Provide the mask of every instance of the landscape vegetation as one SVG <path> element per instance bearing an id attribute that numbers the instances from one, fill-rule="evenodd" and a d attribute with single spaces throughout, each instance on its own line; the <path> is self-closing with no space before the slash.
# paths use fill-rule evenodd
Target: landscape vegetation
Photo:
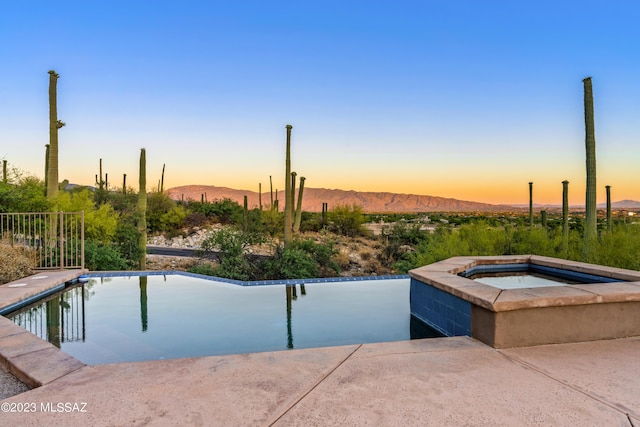
<path id="1" fill-rule="evenodd" d="M 492 212 L 402 212 L 366 212 L 357 204 L 321 204 L 320 211 L 303 211 L 305 177 L 299 177 L 292 169 L 290 153 L 292 126 L 286 125 L 285 174 L 286 187 L 283 193 L 271 188 L 263 193 L 259 183 L 258 203 L 250 208 L 246 194 L 242 205 L 231 198 L 209 199 L 204 192 L 198 201 L 164 189 L 164 166 L 157 186 L 147 191 L 146 149 L 141 149 L 137 192 L 128 185 L 124 174 L 121 187 L 108 181 L 108 174 L 103 174 L 102 160 L 96 159 L 99 166 L 95 186 L 74 186 L 58 178 L 58 131 L 66 124 L 57 118 L 56 97 L 57 72 L 51 70 L 49 87 L 50 140 L 45 149 L 45 180 L 8 166 L 8 160 L 3 160 L 3 174 L 0 186 L 0 212 L 84 212 L 86 267 L 92 270 L 146 270 L 147 242 L 153 236 L 184 237 L 206 230 L 196 258 L 186 268 L 191 272 L 240 280 L 278 279 L 406 273 L 410 269 L 454 256 L 530 254 L 543 255 L 640 270 L 640 226 L 629 216 L 612 214 L 610 187 L 606 187 L 607 207 L 599 217 L 596 203 L 595 138 L 591 78 L 584 79 L 585 136 L 587 189 L 585 206 L 582 212 L 570 211 L 568 204 L 568 182 L 562 182 L 563 201 L 562 210 L 533 210 L 533 183 L 529 182 L 529 209 Z M 34 267 L 29 248 L 12 245 L 5 236 L 1 248 L 0 280 L 4 283 L 25 276 Z M 366 224 L 382 224 L 376 236 Z"/>

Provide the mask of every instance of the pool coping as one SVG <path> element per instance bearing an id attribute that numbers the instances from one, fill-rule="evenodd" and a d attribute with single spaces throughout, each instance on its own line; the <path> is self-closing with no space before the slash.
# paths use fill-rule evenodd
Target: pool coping
<path id="1" fill-rule="evenodd" d="M 502 312 L 534 308 L 582 305 L 587 304 L 629 302 L 640 302 L 640 272 L 631 270 L 534 255 L 514 255 L 512 256 L 465 256 L 455 257 L 409 271 L 410 277 L 460 298 L 472 304 L 493 312 Z M 558 286 L 514 289 L 501 289 L 457 275 L 471 268 L 481 265 L 499 265 L 501 264 L 531 264 L 602 276 L 623 281 L 619 282 L 580 284 L 566 284 Z"/>
<path id="2" fill-rule="evenodd" d="M 34 335 L 5 317 L 0 315 L 0 367 L 9 372 L 31 388 L 39 387 L 80 369 L 87 365 L 64 352 L 52 344 Z M 68 270 L 42 271 L 34 275 L 4 284 L 0 286 L 0 309 L 8 307 L 14 307 L 22 301 L 30 301 L 41 298 L 61 290 L 70 282 L 87 273 L 86 269 L 80 270 Z"/>

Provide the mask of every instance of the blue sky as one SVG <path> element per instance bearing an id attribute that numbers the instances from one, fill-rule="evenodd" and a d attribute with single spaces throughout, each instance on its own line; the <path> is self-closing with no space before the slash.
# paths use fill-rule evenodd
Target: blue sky
<path id="1" fill-rule="evenodd" d="M 58 82 L 58 117 L 68 125 L 60 130 L 60 179 L 92 185 L 101 158 L 112 185 L 121 185 L 123 172 L 136 187 L 140 147 L 147 150 L 148 183 L 153 187 L 166 163 L 165 187 L 189 184 L 207 184 L 254 190 L 267 186 L 271 174 L 276 187 L 283 188 L 285 124 L 293 124 L 292 149 L 293 169 L 307 178 L 306 186 L 419 194 L 498 203 L 528 203 L 528 182 L 533 181 L 535 203 L 561 203 L 562 180 L 569 180 L 570 203 L 584 203 L 584 154 L 583 77 L 593 76 L 595 107 L 599 202 L 605 201 L 604 185 L 611 185 L 613 200 L 640 199 L 640 82 L 639 4 L 633 1 L 533 1 L 395 1 L 238 2 L 196 1 L 61 1 L 53 2 L 27 1 L 4 4 L 0 20 L 0 158 L 28 173 L 44 175 L 44 145 L 48 143 L 48 69 L 55 69 L 61 76 Z"/>

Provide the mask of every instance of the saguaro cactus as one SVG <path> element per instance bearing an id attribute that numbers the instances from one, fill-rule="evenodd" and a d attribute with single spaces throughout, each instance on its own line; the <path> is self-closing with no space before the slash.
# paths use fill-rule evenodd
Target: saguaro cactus
<path id="1" fill-rule="evenodd" d="M 529 223 L 532 228 L 533 226 L 533 201 L 532 197 L 533 193 L 533 182 L 529 182 Z"/>
<path id="2" fill-rule="evenodd" d="M 291 173 L 291 181 L 290 202 L 290 206 L 292 218 L 292 230 L 293 228 L 293 223 L 295 220 L 295 202 L 296 180 L 297 174 L 294 170 Z"/>
<path id="3" fill-rule="evenodd" d="M 3 183 L 6 184 L 8 180 L 7 177 L 7 160 L 3 160 Z"/>
<path id="4" fill-rule="evenodd" d="M 260 182 L 259 185 L 259 209 L 261 212 L 263 208 L 262 201 L 262 187 Z"/>
<path id="5" fill-rule="evenodd" d="M 56 200 L 58 193 L 58 176 L 59 172 L 58 163 L 58 130 L 66 124 L 57 118 L 57 80 L 60 76 L 53 70 L 48 71 L 50 76 L 49 83 L 49 119 L 50 123 L 49 128 L 50 140 L 48 157 L 47 176 L 47 198 L 50 200 Z"/>
<path id="6" fill-rule="evenodd" d="M 291 184 L 291 159 L 290 155 L 291 133 L 292 126 L 288 124 L 286 127 L 286 153 L 285 176 L 285 196 L 284 219 L 284 245 L 286 246 L 292 241 L 292 227 L 293 217 L 292 219 L 293 207 L 291 202 L 292 198 L 291 195 L 292 191 Z"/>
<path id="7" fill-rule="evenodd" d="M 562 233 L 562 240 L 563 254 L 566 259 L 568 252 L 568 240 L 569 234 L 568 211 L 568 187 L 569 181 L 565 180 L 562 182 L 563 186 L 563 191 L 562 196 L 563 200 L 562 209 L 563 220 Z"/>
<path id="8" fill-rule="evenodd" d="M 123 194 L 126 194 L 126 180 L 127 174 L 125 174 L 127 173 L 123 174 Z"/>
<path id="9" fill-rule="evenodd" d="M 139 183 L 138 212 L 138 230 L 140 234 L 139 241 L 140 256 L 139 263 L 139 270 L 146 270 L 146 247 L 147 233 L 146 214 L 147 204 L 146 181 L 146 151 L 143 147 L 140 154 L 139 175 Z"/>
<path id="10" fill-rule="evenodd" d="M 327 217 L 328 207 L 328 203 L 324 202 L 322 204 L 321 223 L 321 227 L 324 228 L 327 224 Z"/>
<path id="11" fill-rule="evenodd" d="M 297 233 L 300 229 L 302 210 L 302 200 L 304 187 L 305 177 L 301 177 L 300 180 L 299 192 L 297 202 L 297 206 L 295 214 L 295 218 L 293 227 L 293 231 Z"/>
<path id="12" fill-rule="evenodd" d="M 274 202 L 273 187 L 272 181 L 272 177 L 270 174 L 270 194 L 271 210 L 274 210 L 275 208 Z"/>
<path id="13" fill-rule="evenodd" d="M 609 185 L 605 186 L 606 192 L 606 215 L 607 227 L 607 231 L 610 232 L 612 231 L 611 216 L 611 196 L 610 192 L 612 186 Z"/>
<path id="14" fill-rule="evenodd" d="M 147 288 L 148 276 L 139 276 L 140 301 L 141 328 L 144 333 L 148 328 L 148 317 Z"/>
<path id="15" fill-rule="evenodd" d="M 100 157 L 99 162 L 99 180 L 95 183 L 98 185 L 99 189 L 99 190 L 103 190 L 104 188 L 103 171 L 102 166 L 102 160 Z"/>
<path id="16" fill-rule="evenodd" d="M 594 116 L 594 108 L 591 77 L 583 78 L 584 90 L 585 139 L 586 157 L 586 215 L 584 231 L 583 258 L 587 261 L 593 249 L 597 236 L 596 184 L 596 150 Z"/>
<path id="17" fill-rule="evenodd" d="M 161 179 L 160 185 L 159 188 L 159 192 L 162 193 L 164 192 L 164 180 L 165 168 L 165 164 L 163 164 Z"/>

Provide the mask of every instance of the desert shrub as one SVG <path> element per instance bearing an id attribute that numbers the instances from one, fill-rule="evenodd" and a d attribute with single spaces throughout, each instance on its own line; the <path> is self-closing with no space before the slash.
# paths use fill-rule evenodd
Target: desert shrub
<path id="1" fill-rule="evenodd" d="M 640 224 L 633 224 L 631 225 L 625 225 L 614 227 L 611 232 L 602 232 L 600 238 L 600 242 L 596 251 L 595 262 L 599 264 L 628 269 L 640 270 L 640 259 L 637 254 L 640 253 Z"/>
<path id="2" fill-rule="evenodd" d="M 300 229 L 301 232 L 319 232 L 322 228 L 322 216 L 318 213 L 302 212 L 301 218 Z"/>
<path id="3" fill-rule="evenodd" d="M 264 263 L 264 273 L 267 278 L 272 279 L 289 279 L 300 278 L 329 277 L 334 276 L 341 270 L 334 258 L 337 252 L 334 248 L 333 242 L 325 242 L 319 243 L 309 239 L 295 239 L 286 247 L 278 247 L 274 256 Z"/>
<path id="4" fill-rule="evenodd" d="M 230 227 L 226 227 L 219 230 L 212 231 L 209 235 L 203 242 L 201 246 L 206 255 L 216 251 L 220 260 L 219 266 L 214 270 L 215 276 L 238 280 L 250 280 L 256 276 L 257 270 L 250 262 L 245 251 L 246 247 L 253 244 L 263 243 L 265 240 L 264 235 L 257 233 L 251 233 Z"/>
<path id="5" fill-rule="evenodd" d="M 310 254 L 320 267 L 322 273 L 328 269 L 335 273 L 339 272 L 340 270 L 337 264 L 333 258 L 337 252 L 333 242 L 329 241 L 317 242 L 311 239 L 297 239 L 292 242 L 291 248 L 298 248 Z"/>
<path id="6" fill-rule="evenodd" d="M 187 270 L 192 273 L 205 275 L 210 276 L 217 276 L 217 274 L 216 267 L 209 263 L 196 263 Z"/>
<path id="7" fill-rule="evenodd" d="M 138 199 L 138 194 L 132 190 L 129 190 L 126 194 L 118 191 L 113 192 L 109 192 L 106 199 L 117 212 L 131 214 L 137 211 Z"/>
<path id="8" fill-rule="evenodd" d="M 333 259 L 336 264 L 342 269 L 348 268 L 351 262 L 349 256 L 349 255 L 346 251 L 340 250 L 334 255 Z"/>
<path id="9" fill-rule="evenodd" d="M 208 224 L 207 216 L 200 212 L 191 212 L 186 215 L 184 222 L 184 226 L 191 228 L 198 227 L 202 227 Z"/>
<path id="10" fill-rule="evenodd" d="M 213 220 L 223 224 L 240 223 L 241 221 L 243 209 L 238 203 L 228 198 L 225 198 L 221 200 L 216 200 L 213 202 L 198 203 L 196 202 L 192 203 L 192 211 L 198 211 L 205 214 L 205 215 Z"/>
<path id="11" fill-rule="evenodd" d="M 507 246 L 507 235 L 503 228 L 489 227 L 485 222 L 481 221 L 476 223 L 471 222 L 454 229 L 448 228 L 439 228 L 416 246 L 416 251 L 393 265 L 400 272 L 405 272 L 412 268 L 433 263 L 453 256 L 476 255 L 503 255 Z"/>
<path id="12" fill-rule="evenodd" d="M 71 192 L 64 191 L 60 192 L 58 198 L 58 209 L 62 211 L 71 212 L 77 212 L 84 211 L 85 231 L 85 238 L 94 240 L 105 243 L 109 243 L 114 239 L 118 225 L 119 215 L 110 204 L 103 204 L 98 207 L 95 205 L 92 192 L 86 188 L 82 188 Z"/>
<path id="13" fill-rule="evenodd" d="M 283 234 L 284 226 L 284 217 L 283 213 L 273 210 L 267 210 L 263 211 L 261 216 L 264 227 L 264 232 L 273 237 Z"/>
<path id="14" fill-rule="evenodd" d="M 249 210 L 245 214 L 244 209 L 241 218 L 241 224 L 242 230 L 246 233 L 250 233 L 259 235 L 263 235 L 267 230 L 265 223 L 263 219 L 264 212 L 257 208 Z"/>
<path id="15" fill-rule="evenodd" d="M 188 212 L 184 206 L 178 204 L 164 193 L 156 192 L 148 194 L 146 218 L 147 220 L 147 225 L 150 231 L 162 231 L 164 232 L 173 231 L 182 227 L 187 216 Z"/>
<path id="16" fill-rule="evenodd" d="M 127 261 L 121 254 L 115 246 L 111 244 L 107 244 L 88 239 L 85 243 L 85 267 L 94 271 L 123 270 L 127 269 L 128 265 Z"/>
<path id="17" fill-rule="evenodd" d="M 7 239 L 3 239 L 0 243 L 0 284 L 7 283 L 31 275 L 36 266 L 35 258 L 35 254 L 32 249 L 15 245 L 11 245 Z"/>
<path id="18" fill-rule="evenodd" d="M 380 237 L 383 242 L 383 246 L 380 258 L 384 265 L 391 266 L 397 263 L 407 261 L 408 257 L 415 246 L 428 239 L 428 233 L 420 230 L 420 224 L 411 224 L 401 220 L 387 229 L 384 229 Z M 409 247 L 411 251 L 407 251 Z"/>
<path id="19" fill-rule="evenodd" d="M 275 256 L 270 260 L 266 262 L 265 269 L 265 273 L 269 279 L 282 279 L 309 278 L 318 277 L 319 271 L 318 263 L 313 259 L 312 255 L 299 248 L 289 247 L 285 248 L 279 247 L 276 251 Z"/>
<path id="20" fill-rule="evenodd" d="M 351 205 L 338 205 L 329 211 L 328 214 L 329 230 L 337 234 L 349 237 L 354 237 L 358 235 L 363 235 L 367 233 L 363 225 L 365 223 L 366 219 L 363 214 L 362 207 L 355 204 Z"/>

